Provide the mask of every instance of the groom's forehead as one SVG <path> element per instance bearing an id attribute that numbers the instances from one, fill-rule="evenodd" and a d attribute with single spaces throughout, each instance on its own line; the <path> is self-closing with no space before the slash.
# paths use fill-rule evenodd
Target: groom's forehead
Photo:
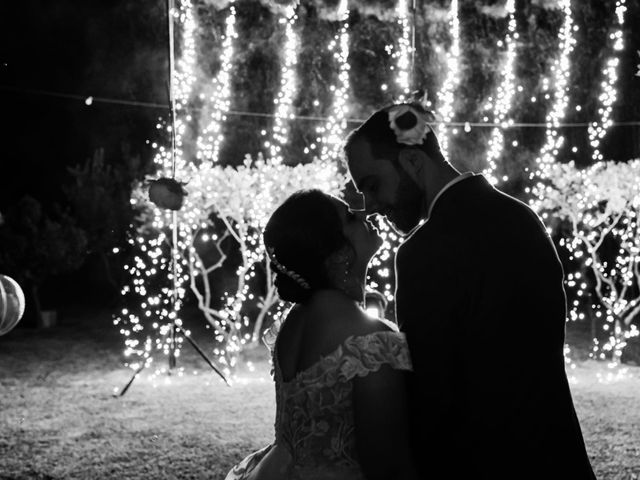
<path id="1" fill-rule="evenodd" d="M 368 142 L 361 140 L 354 144 L 349 157 L 348 165 L 351 176 L 355 184 L 359 186 L 364 179 L 369 176 L 374 176 L 384 174 L 386 161 L 374 157 Z"/>
<path id="2" fill-rule="evenodd" d="M 382 159 L 373 159 L 362 168 L 355 168 L 351 169 L 351 176 L 353 184 L 359 193 L 363 193 L 375 186 L 379 186 L 382 182 L 386 183 L 387 179 L 392 178 L 394 175 L 393 167 L 390 162 Z"/>

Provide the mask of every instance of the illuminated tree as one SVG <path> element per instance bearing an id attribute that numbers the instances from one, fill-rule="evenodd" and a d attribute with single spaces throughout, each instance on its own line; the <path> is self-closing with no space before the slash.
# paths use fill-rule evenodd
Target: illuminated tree
<path id="1" fill-rule="evenodd" d="M 175 250 L 170 235 L 170 214 L 161 211 L 147 199 L 146 184 L 139 184 L 132 194 L 138 214 L 139 226 L 131 242 L 139 248 L 127 268 L 133 281 L 123 289 L 123 295 L 132 297 L 133 308 L 124 308 L 115 322 L 127 325 L 121 329 L 127 346 L 125 354 L 151 363 L 154 349 L 169 353 L 169 327 L 174 320 L 181 327 L 182 321 L 178 315 L 188 287 L 196 298 L 198 307 L 213 329 L 217 346 L 213 351 L 228 375 L 236 364 L 238 353 L 260 339 L 265 320 L 271 312 L 276 318 L 282 310 L 273 307 L 280 303 L 274 285 L 274 278 L 261 241 L 261 234 L 271 214 L 289 196 L 299 189 L 318 188 L 339 197 L 346 181 L 336 162 L 317 159 L 311 163 L 288 166 L 276 159 L 265 160 L 260 154 L 254 161 L 248 154 L 240 167 L 222 166 L 206 162 L 192 169 L 193 178 L 186 187 L 189 193 L 177 215 L 180 226 Z M 214 273 L 223 273 L 223 267 L 235 265 L 224 243 L 231 241 L 234 258 L 240 257 L 233 276 L 233 288 L 221 293 L 212 288 L 211 278 Z M 177 285 L 178 305 L 174 312 L 170 308 L 172 291 L 171 255 L 177 255 Z M 141 365 L 135 362 L 130 365 L 135 369 Z M 221 294 L 222 303 L 216 302 Z"/>
<path id="2" fill-rule="evenodd" d="M 628 339 L 639 334 L 638 328 L 634 324 L 640 313 L 640 182 L 640 159 L 625 163 L 599 162 L 584 170 L 575 169 L 574 163 L 550 165 L 550 182 L 545 189 L 541 205 L 544 217 L 551 215 L 567 222 L 570 228 L 571 238 L 561 238 L 560 245 L 568 250 L 571 260 L 577 261 L 582 268 L 567 274 L 567 285 L 575 290 L 578 298 L 574 300 L 570 314 L 572 320 L 583 319 L 585 314 L 581 309 L 580 297 L 591 297 L 594 318 L 598 319 L 605 336 L 604 342 L 595 337 L 592 356 L 604 359 L 610 356 L 613 364 L 617 364 Z"/>
<path id="3" fill-rule="evenodd" d="M 289 166 L 276 159 L 265 159 L 260 155 L 254 160 L 247 154 L 244 164 L 236 168 L 203 164 L 188 187 L 190 192 L 185 208 L 197 213 L 197 229 L 191 232 L 187 255 L 191 289 L 198 301 L 198 306 L 214 329 L 216 338 L 221 344 L 221 348 L 214 350 L 221 362 L 233 365 L 236 354 L 248 343 L 256 343 L 260 338 L 265 319 L 278 300 L 273 282 L 274 278 L 260 237 L 271 214 L 288 196 L 299 189 L 318 188 L 339 197 L 346 181 L 334 161 L 317 159 L 312 163 Z M 235 273 L 236 282 L 233 291 L 225 292 L 222 308 L 212 308 L 213 293 L 209 279 L 210 273 L 222 267 L 227 258 L 221 247 L 221 241 L 229 237 L 236 241 L 241 261 Z M 218 254 L 211 257 L 215 260 L 206 261 L 203 254 L 208 249 L 196 246 L 197 240 L 211 244 Z M 257 300 L 258 312 L 255 318 L 251 320 L 243 308 L 246 302 Z M 260 266 L 264 272 L 264 285 L 256 287 L 251 282 Z M 221 222 L 224 230 L 215 232 L 216 219 Z"/>

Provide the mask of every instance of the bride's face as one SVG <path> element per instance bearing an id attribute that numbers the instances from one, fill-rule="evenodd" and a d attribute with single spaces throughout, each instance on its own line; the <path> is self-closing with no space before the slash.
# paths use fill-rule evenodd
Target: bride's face
<path id="1" fill-rule="evenodd" d="M 366 221 L 366 216 L 365 212 L 352 212 L 345 203 L 338 199 L 333 198 L 334 202 L 342 223 L 343 229 L 343 233 L 353 246 L 356 256 L 355 265 L 361 268 L 365 268 L 382 244 L 382 240 L 375 229 Z"/>

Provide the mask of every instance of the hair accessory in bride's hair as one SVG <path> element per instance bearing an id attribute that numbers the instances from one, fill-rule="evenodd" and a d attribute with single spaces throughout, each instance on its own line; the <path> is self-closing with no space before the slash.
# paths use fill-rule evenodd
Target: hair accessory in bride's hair
<path id="1" fill-rule="evenodd" d="M 289 270 L 283 265 L 278 261 L 275 255 L 275 251 L 273 247 L 267 247 L 267 252 L 269 256 L 271 261 L 278 271 L 283 274 L 291 278 L 303 288 L 306 289 L 310 289 L 310 286 L 307 281 L 293 270 Z"/>
<path id="2" fill-rule="evenodd" d="M 411 104 L 399 104 L 391 107 L 387 110 L 390 128 L 395 134 L 397 142 L 406 145 L 419 145 L 423 143 L 429 132 L 433 131 L 428 121 L 433 119 L 432 113 Z"/>

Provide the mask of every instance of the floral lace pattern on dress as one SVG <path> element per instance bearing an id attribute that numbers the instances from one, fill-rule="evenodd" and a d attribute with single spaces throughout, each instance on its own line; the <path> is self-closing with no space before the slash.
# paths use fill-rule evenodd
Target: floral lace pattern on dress
<path id="1" fill-rule="evenodd" d="M 337 349 L 295 376 L 292 380 L 284 382 L 277 360 L 275 345 L 276 331 L 271 331 L 270 341 L 265 341 L 272 351 L 276 397 L 275 443 L 251 454 L 229 472 L 226 480 L 244 480 L 248 478 L 276 478 L 280 480 L 365 480 L 356 456 L 355 431 L 353 412 L 353 378 L 366 376 L 386 365 L 398 370 L 411 370 L 411 364 L 405 334 L 395 331 L 376 332 L 368 335 L 348 337 Z"/>
<path id="2" fill-rule="evenodd" d="M 294 464 L 307 467 L 326 466 L 360 468 L 356 459 L 352 395 L 353 385 L 350 381 L 357 376 L 362 377 L 377 371 L 385 364 L 399 370 L 411 370 L 411 363 L 404 333 L 384 331 L 361 336 L 350 336 L 334 351 L 300 373 L 291 381 L 283 383 L 276 356 L 274 351 L 277 411 L 276 418 L 276 442 L 285 444 L 292 455 Z"/>

